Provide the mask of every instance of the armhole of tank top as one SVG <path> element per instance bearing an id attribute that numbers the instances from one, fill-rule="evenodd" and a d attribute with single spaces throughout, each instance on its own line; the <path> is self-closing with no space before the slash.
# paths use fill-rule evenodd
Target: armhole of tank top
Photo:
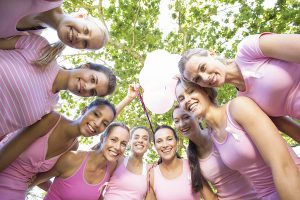
<path id="1" fill-rule="evenodd" d="M 128 163 L 129 157 L 125 157 L 122 164 L 123 164 L 126 169 L 127 169 L 127 165 Z"/>

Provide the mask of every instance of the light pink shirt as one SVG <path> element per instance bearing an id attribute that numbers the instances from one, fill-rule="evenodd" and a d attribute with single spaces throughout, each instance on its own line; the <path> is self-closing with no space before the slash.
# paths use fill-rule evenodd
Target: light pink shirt
<path id="1" fill-rule="evenodd" d="M 252 186 L 246 178 L 237 171 L 231 169 L 225 165 L 221 158 L 220 154 L 213 143 L 213 148 L 210 155 L 204 159 L 199 159 L 200 168 L 203 175 L 205 179 L 211 182 L 213 186 L 217 189 L 217 195 L 219 200 L 239 200 L 237 199 L 244 200 L 257 200 L 259 199 L 257 195 Z"/>
<path id="2" fill-rule="evenodd" d="M 140 174 L 135 174 L 131 172 L 126 168 L 128 160 L 128 158 L 125 158 L 122 164 L 120 164 L 113 174 L 108 184 L 104 197 L 105 200 L 140 200 L 144 199 L 145 196 L 147 191 L 147 166 L 145 162 L 143 165 L 143 173 L 139 175 Z"/>
<path id="3" fill-rule="evenodd" d="M 9 133 L 30 125 L 41 119 L 46 114 L 53 110 L 54 106 L 58 101 L 59 97 L 57 93 L 53 95 L 52 86 L 60 68 L 55 60 L 44 69 L 38 67 L 31 64 L 34 60 L 38 58 L 41 52 L 41 49 L 45 47 L 48 43 L 43 37 L 35 35 L 31 35 L 29 36 L 21 36 L 16 45 L 16 50 L 0 50 L 0 105 L 0 138 Z"/>
<path id="4" fill-rule="evenodd" d="M 1 0 L 0 3 L 0 38 L 10 37 L 12 36 L 19 35 L 23 35 L 27 32 L 35 33 L 39 33 L 41 31 L 18 31 L 16 28 L 17 24 L 23 17 L 38 13 L 44 12 L 60 6 L 63 2 L 63 0 L 54 1 L 40 0 Z"/>
<path id="5" fill-rule="evenodd" d="M 294 118 L 300 119 L 300 64 L 288 62 L 267 57 L 263 54 L 259 47 L 259 39 L 260 35 L 252 35 L 245 38 L 238 46 L 238 51 L 235 60 L 242 72 L 246 87 L 246 91 L 242 92 L 238 92 L 238 96 L 247 96 L 254 100 L 262 109 L 267 114 L 270 116 L 290 116 Z"/>
<path id="6" fill-rule="evenodd" d="M 192 190 L 191 179 L 191 175 L 188 162 L 187 160 L 182 160 L 183 162 L 183 170 L 181 175 L 173 179 L 168 179 L 164 177 L 160 170 L 160 169 L 159 165 L 154 168 L 154 182 L 153 187 L 156 197 L 157 200 L 199 200 L 200 198 L 200 193 L 194 193 Z"/>

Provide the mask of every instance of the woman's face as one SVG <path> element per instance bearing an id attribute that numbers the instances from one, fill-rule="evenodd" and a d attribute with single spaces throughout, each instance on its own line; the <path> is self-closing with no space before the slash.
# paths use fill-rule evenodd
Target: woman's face
<path id="1" fill-rule="evenodd" d="M 193 133 L 196 133 L 196 128 L 199 128 L 198 122 L 187 112 L 180 108 L 175 108 L 175 109 L 173 112 L 173 119 L 176 129 L 180 131 L 183 135 L 184 136 L 189 138 Z"/>
<path id="2" fill-rule="evenodd" d="M 115 116 L 114 115 L 113 111 L 109 106 L 105 105 L 101 105 L 99 106 L 94 106 L 90 108 L 85 112 L 81 118 L 81 121 L 79 126 L 81 135 L 85 137 L 89 137 L 94 136 L 104 131 L 107 126 L 113 121 Z"/>
<path id="3" fill-rule="evenodd" d="M 58 36 L 62 42 L 69 46 L 73 48 L 80 49 L 94 49 L 92 50 L 100 49 L 102 46 L 104 38 L 104 33 L 97 24 L 88 18 L 84 17 L 66 17 L 65 19 L 61 21 L 57 29 L 57 32 Z"/>
<path id="4" fill-rule="evenodd" d="M 143 156 L 146 151 L 148 150 L 150 142 L 149 134 L 145 129 L 139 128 L 134 131 L 131 137 L 132 137 L 130 141 L 131 147 L 131 151 L 135 154 Z"/>
<path id="5" fill-rule="evenodd" d="M 207 57 L 202 56 L 194 55 L 188 61 L 185 66 L 185 68 L 183 76 L 190 81 L 195 83 L 203 87 L 219 87 L 224 85 L 225 81 L 225 65 L 211 56 L 205 56 Z"/>
<path id="6" fill-rule="evenodd" d="M 108 134 L 104 139 L 101 146 L 103 153 L 104 157 L 110 162 L 114 162 L 118 160 L 124 153 L 129 140 L 129 131 L 124 128 L 120 126 L 115 126 L 117 127 L 113 127 Z"/>
<path id="7" fill-rule="evenodd" d="M 176 87 L 176 92 L 175 90 L 177 100 L 181 108 L 183 109 L 192 115 L 196 119 L 203 117 L 206 112 L 207 109 L 210 104 L 210 101 L 208 95 L 201 89 L 197 87 L 194 87 L 190 85 L 186 85 L 182 83 L 179 83 Z"/>
<path id="8" fill-rule="evenodd" d="M 99 96 L 104 96 L 107 94 L 109 81 L 107 76 L 102 72 L 101 72 L 87 68 L 83 68 L 81 69 L 75 69 L 71 71 L 71 73 L 70 77 L 68 81 L 68 86 L 67 86 L 69 91 L 76 95 L 84 97 Z"/>
<path id="9" fill-rule="evenodd" d="M 155 142 L 155 147 L 159 155 L 162 159 L 164 162 L 164 160 L 167 161 L 172 160 L 176 157 L 177 145 L 177 141 L 172 131 L 173 130 L 171 130 L 167 128 L 161 128 L 156 132 L 154 136 Z"/>

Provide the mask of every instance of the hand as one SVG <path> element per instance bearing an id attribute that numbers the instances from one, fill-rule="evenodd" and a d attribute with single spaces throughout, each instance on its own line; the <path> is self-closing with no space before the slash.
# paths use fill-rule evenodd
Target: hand
<path id="1" fill-rule="evenodd" d="M 34 184 L 33 184 L 37 176 L 35 175 L 31 177 L 27 183 L 29 189 L 30 188 L 31 188 L 35 186 Z"/>
<path id="2" fill-rule="evenodd" d="M 135 99 L 137 96 L 139 91 L 140 85 L 141 84 L 135 83 L 137 84 L 133 83 L 135 84 L 130 84 L 128 88 L 128 91 L 127 96 L 131 101 Z"/>

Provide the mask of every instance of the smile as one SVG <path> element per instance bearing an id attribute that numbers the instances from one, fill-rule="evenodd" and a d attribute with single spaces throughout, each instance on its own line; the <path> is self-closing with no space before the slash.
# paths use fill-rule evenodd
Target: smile
<path id="1" fill-rule="evenodd" d="M 73 38 L 74 34 L 73 29 L 74 28 L 70 27 L 69 34 L 68 33 L 68 38 L 71 43 L 73 43 Z"/>
<path id="2" fill-rule="evenodd" d="M 78 93 L 81 93 L 81 85 L 80 78 L 78 78 L 78 83 L 77 87 Z"/>
<path id="3" fill-rule="evenodd" d="M 189 105 L 188 104 L 187 110 L 190 112 L 194 112 L 197 108 L 198 103 L 193 103 Z"/>
<path id="4" fill-rule="evenodd" d="M 92 134 L 96 133 L 95 129 L 88 123 L 87 126 Z"/>

